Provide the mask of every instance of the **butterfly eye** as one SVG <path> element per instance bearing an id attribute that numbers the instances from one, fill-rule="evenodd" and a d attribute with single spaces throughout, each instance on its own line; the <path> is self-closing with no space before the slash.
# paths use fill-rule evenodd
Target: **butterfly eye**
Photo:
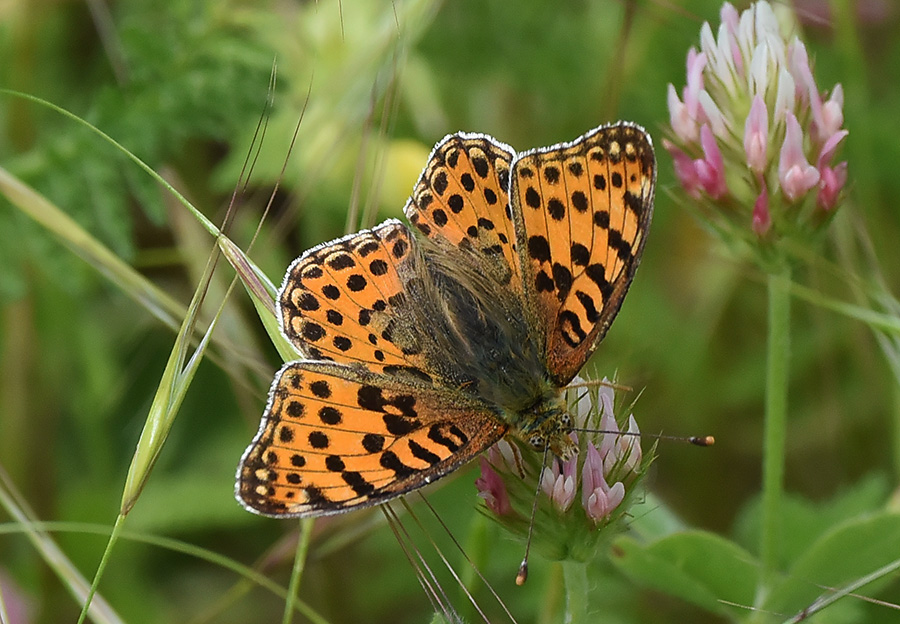
<path id="1" fill-rule="evenodd" d="M 559 420 L 560 429 L 567 432 L 571 431 L 573 425 L 571 415 L 567 412 L 565 412 L 560 415 Z"/>
<path id="2" fill-rule="evenodd" d="M 529 438 L 528 443 L 535 449 L 541 451 L 545 449 L 546 444 L 545 439 L 543 435 L 534 435 Z"/>

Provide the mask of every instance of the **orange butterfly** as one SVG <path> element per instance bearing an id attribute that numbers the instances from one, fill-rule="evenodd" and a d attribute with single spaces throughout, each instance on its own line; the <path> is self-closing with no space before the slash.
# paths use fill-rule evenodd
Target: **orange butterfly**
<path id="1" fill-rule="evenodd" d="M 278 295 L 278 314 L 284 333 L 305 358 L 285 365 L 275 378 L 260 429 L 243 456 L 237 475 L 236 497 L 249 511 L 282 518 L 327 515 L 381 503 L 427 484 L 457 469 L 507 434 L 565 459 L 575 451 L 569 435 L 573 424 L 561 392 L 591 356 L 618 311 L 638 265 L 652 216 L 656 166 L 651 140 L 643 128 L 624 122 L 594 129 L 574 141 L 520 153 L 488 136 L 460 132 L 437 143 L 404 211 L 419 236 L 396 219 L 308 250 L 290 266 Z"/>

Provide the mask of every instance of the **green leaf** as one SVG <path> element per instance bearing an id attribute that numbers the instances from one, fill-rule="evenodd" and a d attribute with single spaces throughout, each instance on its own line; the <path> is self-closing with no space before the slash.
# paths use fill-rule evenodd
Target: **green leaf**
<path id="1" fill-rule="evenodd" d="M 882 508 L 888 494 L 888 486 L 882 475 L 871 475 L 824 502 L 813 502 L 798 496 L 785 495 L 781 509 L 779 555 L 778 560 L 780 569 L 787 569 L 808 551 L 810 547 L 835 525 L 843 520 L 874 512 Z M 736 542 L 748 548 L 754 548 L 759 542 L 759 499 L 746 506 L 737 523 Z"/>
<path id="2" fill-rule="evenodd" d="M 752 604 L 760 573 L 760 567 L 755 557 L 734 543 L 714 534 L 701 531 L 692 531 L 672 535 L 645 546 L 626 536 L 615 541 L 612 560 L 621 571 L 635 581 L 722 615 L 735 615 L 733 609 L 728 607 L 723 601 L 746 605 Z"/>
<path id="3" fill-rule="evenodd" d="M 900 558 L 900 514 L 885 512 L 875 515 L 851 520 L 833 527 L 811 546 L 788 572 L 785 582 L 776 587 L 766 602 L 766 608 L 782 613 L 799 611 L 810 604 L 828 588 L 839 588 Z M 883 578 L 866 586 L 865 593 L 869 596 L 889 579 Z"/>

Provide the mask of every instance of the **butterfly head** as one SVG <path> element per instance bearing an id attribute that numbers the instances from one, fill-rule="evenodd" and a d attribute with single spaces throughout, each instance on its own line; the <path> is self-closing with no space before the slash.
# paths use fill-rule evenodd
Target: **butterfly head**
<path id="1" fill-rule="evenodd" d="M 577 454 L 578 446 L 571 436 L 573 425 L 573 418 L 569 412 L 566 402 L 560 393 L 554 396 L 547 397 L 538 402 L 523 415 L 521 426 L 515 432 L 519 437 L 536 450 L 542 452 L 548 449 L 556 456 L 565 461 Z"/>

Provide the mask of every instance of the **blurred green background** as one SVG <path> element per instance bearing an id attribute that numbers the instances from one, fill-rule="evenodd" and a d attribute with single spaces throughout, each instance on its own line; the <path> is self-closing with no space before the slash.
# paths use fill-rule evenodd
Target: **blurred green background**
<path id="1" fill-rule="evenodd" d="M 684 85 L 684 58 L 705 20 L 718 22 L 718 2 L 481 0 L 380 2 L 201 0 L 0 0 L 0 86 L 44 98 L 91 122 L 151 165 L 216 223 L 221 223 L 265 107 L 273 62 L 278 62 L 274 102 L 248 185 L 240 188 L 230 237 L 246 249 L 278 180 L 296 123 L 303 115 L 296 144 L 251 256 L 277 285 L 291 259 L 315 244 L 400 213 L 433 143 L 456 130 L 485 132 L 522 150 L 573 138 L 601 123 L 628 118 L 646 127 L 657 141 L 660 174 L 655 219 L 639 272 L 621 313 L 587 372 L 616 377 L 642 394 L 634 410 L 643 432 L 716 436 L 717 446 L 704 450 L 677 443 L 661 443 L 649 488 L 689 525 L 735 537 L 735 521 L 759 490 L 766 330 L 765 282 L 758 272 L 726 251 L 669 196 L 676 180 L 660 141 L 667 123 L 666 84 Z M 110 525 L 115 519 L 128 466 L 175 334 L 5 200 L 0 198 L 0 465 L 41 520 Z M 215 563 L 136 539 L 164 535 L 207 549 L 287 584 L 298 523 L 257 518 L 240 508 L 232 496 L 235 465 L 257 428 L 269 384 L 280 363 L 243 291 L 235 291 L 218 333 L 231 344 L 200 369 L 146 489 L 127 521 L 132 536 L 117 545 L 100 591 L 127 622 L 278 622 L 284 601 Z M 124 156 L 83 127 L 36 103 L 6 94 L 0 97 L 0 165 L 41 192 L 126 261 L 178 300 L 188 302 L 213 243 L 179 205 Z M 787 487 L 814 507 L 861 486 L 886 498 L 895 486 L 900 462 L 898 382 L 869 326 L 799 301 L 794 305 Z M 900 11 L 892 1 L 804 2 L 796 6 L 820 87 L 843 83 L 851 192 L 818 252 L 852 275 L 872 276 L 858 242 L 869 239 L 880 270 L 896 293 L 900 269 L 899 175 L 900 148 Z M 317 522 L 300 596 L 331 622 L 426 622 L 432 610 L 399 546 L 377 510 Z M 535 557 L 525 590 L 511 584 L 522 548 L 478 515 L 471 467 L 428 495 L 458 539 L 480 554 L 487 576 L 520 621 L 556 621 L 559 580 L 554 566 Z M 31 622 L 74 621 L 80 608 L 5 511 L 0 511 L 0 589 L 27 602 Z M 607 569 L 596 577 L 597 601 L 615 622 L 718 621 L 660 593 L 644 591 Z M 106 539 L 76 528 L 52 534 L 64 551 L 90 580 Z M 814 265 L 798 271 L 797 280 L 841 300 L 855 301 L 844 280 Z M 223 262 L 208 299 L 217 304 L 233 274 Z M 496 622 L 502 617 L 482 587 L 476 595 Z M 465 614 L 458 587 L 443 573 L 443 584 Z"/>

